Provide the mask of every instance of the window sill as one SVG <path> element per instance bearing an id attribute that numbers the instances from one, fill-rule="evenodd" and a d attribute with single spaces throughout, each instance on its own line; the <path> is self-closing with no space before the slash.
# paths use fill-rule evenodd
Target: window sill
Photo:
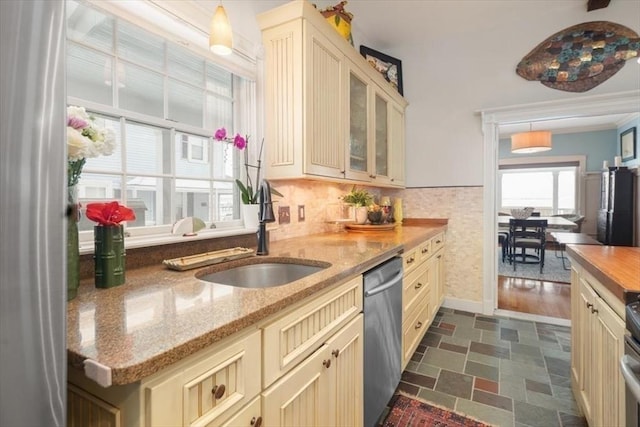
<path id="1" fill-rule="evenodd" d="M 257 232 L 243 227 L 229 227 L 231 228 L 211 229 L 203 230 L 194 236 L 185 236 L 168 234 L 148 236 L 131 236 L 125 238 L 125 249 L 132 249 L 146 247 L 150 247 L 178 243 L 187 243 L 191 241 L 195 241 L 251 234 L 255 234 Z M 80 242 L 79 249 L 81 255 L 94 254 L 94 242 L 88 240 Z"/>

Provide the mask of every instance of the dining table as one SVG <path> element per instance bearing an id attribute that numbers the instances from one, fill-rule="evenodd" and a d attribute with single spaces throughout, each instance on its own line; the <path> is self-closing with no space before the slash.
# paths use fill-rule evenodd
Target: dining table
<path id="1" fill-rule="evenodd" d="M 563 217 L 551 216 L 543 216 L 539 217 L 530 217 L 526 219 L 539 220 L 547 220 L 547 229 L 560 230 L 567 230 L 572 231 L 577 228 L 577 224 Z M 509 219 L 516 219 L 512 216 L 500 215 L 498 218 L 498 227 L 509 227 Z"/>

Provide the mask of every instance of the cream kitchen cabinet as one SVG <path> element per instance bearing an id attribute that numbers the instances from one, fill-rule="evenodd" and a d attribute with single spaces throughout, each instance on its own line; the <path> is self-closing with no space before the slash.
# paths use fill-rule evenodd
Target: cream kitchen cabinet
<path id="1" fill-rule="evenodd" d="M 403 285 L 402 368 L 406 367 L 441 305 L 444 298 L 444 265 L 443 261 L 445 233 L 441 233 L 410 250 L 406 251 L 403 257 L 404 276 Z"/>
<path id="2" fill-rule="evenodd" d="M 268 179 L 310 178 L 344 182 L 365 183 L 376 186 L 404 186 L 404 113 L 407 103 L 360 54 L 332 28 L 308 0 L 291 1 L 280 7 L 259 15 L 258 20 L 262 30 L 265 53 L 266 94 L 265 107 L 266 149 L 265 172 Z"/>
<path id="3" fill-rule="evenodd" d="M 120 426 L 171 426 L 221 426 L 240 412 L 246 414 L 249 408 L 256 408 L 254 399 L 259 397 L 261 389 L 261 331 L 254 326 L 220 341 L 211 347 L 187 357 L 169 368 L 148 377 L 136 383 L 103 388 L 87 378 L 80 371 L 69 370 L 69 382 L 103 402 L 119 410 Z M 68 425 L 102 425 L 98 418 L 82 419 L 74 416 L 69 418 Z M 96 405 L 86 398 L 84 402 L 79 402 L 84 408 L 79 414 L 94 414 Z M 262 415 L 258 410 L 250 418 L 258 418 Z"/>
<path id="4" fill-rule="evenodd" d="M 431 280 L 432 286 L 432 301 L 431 306 L 432 310 L 430 314 L 430 322 L 433 320 L 438 310 L 442 305 L 444 301 L 445 289 L 445 252 L 444 248 L 446 233 L 442 233 L 432 239 L 431 250 L 433 254 L 430 260 L 431 264 L 431 274 L 433 275 Z"/>
<path id="5" fill-rule="evenodd" d="M 287 400 L 289 407 L 279 411 L 273 402 L 281 402 L 283 394 L 292 393 L 300 399 L 306 399 L 317 411 L 314 425 L 358 425 L 362 423 L 363 367 L 362 279 L 361 274 L 347 281 L 334 285 L 255 325 L 247 328 L 136 383 L 102 388 L 79 371 L 71 370 L 69 374 L 70 390 L 78 390 L 73 395 L 74 407 L 69 408 L 69 425 L 137 425 L 150 427 L 163 426 L 193 426 L 212 427 L 221 426 L 296 425 L 303 418 L 281 418 L 283 414 L 297 414 L 296 404 Z"/>
<path id="6" fill-rule="evenodd" d="M 370 81 L 366 72 L 362 71 L 359 66 L 346 59 L 346 67 L 348 71 L 348 105 L 346 109 L 349 113 L 347 134 L 349 138 L 348 143 L 345 178 L 356 181 L 361 181 L 378 186 L 404 186 L 404 109 L 393 102 L 392 98 Z"/>
<path id="7" fill-rule="evenodd" d="M 624 304 L 576 262 L 572 262 L 572 308 L 571 365 L 572 387 L 576 400 L 581 407 L 591 427 L 624 425 L 625 403 L 625 384 L 619 369 L 619 363 L 624 351 Z"/>
<path id="8" fill-rule="evenodd" d="M 265 391 L 262 395 L 263 401 L 264 418 L 268 426 L 355 426 L 362 425 L 363 415 L 363 345 L 362 341 L 363 327 L 363 315 L 359 314 L 351 322 L 341 329 L 310 356 Z"/>

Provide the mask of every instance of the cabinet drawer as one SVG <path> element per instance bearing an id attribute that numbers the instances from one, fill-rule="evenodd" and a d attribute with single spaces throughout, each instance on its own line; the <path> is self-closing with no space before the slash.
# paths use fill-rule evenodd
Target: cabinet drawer
<path id="1" fill-rule="evenodd" d="M 218 351 L 185 365 L 184 369 L 151 381 L 145 385 L 146 426 L 218 426 L 260 393 L 261 387 L 260 379 L 261 375 L 260 351 L 261 345 L 260 331 L 256 330 L 248 336 L 217 346 Z"/>
<path id="2" fill-rule="evenodd" d="M 434 250 L 432 247 L 432 243 L 433 239 L 431 239 L 426 242 L 422 244 L 418 247 L 418 251 L 421 262 L 429 258 Z"/>
<path id="3" fill-rule="evenodd" d="M 358 276 L 303 305 L 265 327 L 263 331 L 264 343 L 264 356 L 263 365 L 264 387 L 268 386 L 303 360 L 321 346 L 323 342 L 351 319 L 363 310 L 363 299 L 362 276 Z"/>
<path id="4" fill-rule="evenodd" d="M 436 253 L 439 249 L 443 247 L 445 243 L 445 233 L 441 233 L 431 239 L 432 245 L 431 249 L 432 253 Z"/>
<path id="5" fill-rule="evenodd" d="M 403 349 L 403 370 L 414 352 L 428 327 L 428 322 L 430 311 L 430 299 L 427 294 L 426 298 L 420 300 L 415 310 L 409 314 L 409 318 L 403 324 L 403 339 L 402 343 Z"/>
<path id="6" fill-rule="evenodd" d="M 402 255 L 403 261 L 403 271 L 405 275 L 406 275 L 416 268 L 419 263 L 419 257 L 420 259 L 418 247 L 416 247 L 406 252 Z"/>
<path id="7" fill-rule="evenodd" d="M 417 305 L 417 302 L 424 298 L 430 291 L 430 280 L 432 276 L 430 272 L 430 263 L 421 263 L 418 267 L 413 270 L 404 278 L 403 285 L 403 321 L 405 321 Z"/>

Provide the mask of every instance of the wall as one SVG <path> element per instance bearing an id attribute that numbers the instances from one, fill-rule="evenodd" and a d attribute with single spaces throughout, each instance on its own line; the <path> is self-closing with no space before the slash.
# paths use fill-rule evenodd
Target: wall
<path id="1" fill-rule="evenodd" d="M 445 292 L 448 299 L 452 299 L 480 302 L 482 298 L 482 187 L 459 187 L 427 188 L 400 190 L 380 189 L 358 186 L 366 189 L 376 196 L 384 195 L 392 198 L 401 197 L 403 201 L 404 217 L 409 218 L 449 218 L 445 258 L 446 282 Z M 273 181 L 272 185 L 285 197 L 274 197 L 274 212 L 281 206 L 290 206 L 291 224 L 268 224 L 268 229 L 272 241 L 324 232 L 344 232 L 342 226 L 327 222 L 327 204 L 339 202 L 339 197 L 345 194 L 353 187 L 349 184 L 336 184 L 317 181 L 289 180 L 285 181 Z M 304 222 L 297 222 L 297 205 L 304 205 L 306 213 Z"/>
<path id="2" fill-rule="evenodd" d="M 557 31 L 578 23 L 599 20 L 610 20 L 640 31 L 640 2 L 628 1 L 614 1 L 605 9 L 587 13 L 584 2 L 569 1 L 541 2 L 524 1 L 509 3 L 508 12 L 504 2 L 429 2 L 430 13 L 424 17 L 424 25 L 420 35 L 400 46 L 389 47 L 388 54 L 403 60 L 405 96 L 410 104 L 407 113 L 407 149 L 411 154 L 407 159 L 407 182 L 410 187 L 431 186 L 482 185 L 482 137 L 480 119 L 476 112 L 485 108 L 506 106 L 600 94 L 640 88 L 639 68 L 635 60 L 630 60 L 618 73 L 602 84 L 583 94 L 569 93 L 548 88 L 537 82 L 526 81 L 514 73 L 517 63 L 539 43 Z M 463 26 L 473 18 L 486 21 L 480 30 L 476 24 L 470 32 Z M 397 0 L 396 7 L 407 2 Z"/>
<path id="3" fill-rule="evenodd" d="M 445 2 L 397 0 L 391 2 L 351 1 L 347 9 L 354 14 L 353 30 L 356 46 L 363 44 L 402 60 L 405 98 L 409 101 L 406 118 L 407 162 L 407 182 L 409 189 L 400 193 L 405 202 L 406 216 L 450 216 L 447 289 L 448 296 L 480 302 L 482 290 L 482 229 L 483 139 L 479 111 L 483 109 L 640 89 L 638 65 L 632 60 L 610 79 L 584 94 L 569 93 L 548 88 L 537 82 L 529 82 L 516 75 L 515 68 L 520 59 L 546 38 L 563 29 L 581 22 L 608 20 L 625 25 L 639 33 L 640 1 L 616 0 L 604 9 L 587 13 L 585 1 L 567 0 L 544 1 L 522 0 L 515 2 L 450 0 Z M 348 191 L 349 186 L 341 188 L 331 184 L 291 182 L 276 184 L 287 191 L 285 203 L 305 204 L 308 219 L 302 224 L 294 223 L 272 229 L 272 238 L 277 239 L 331 228 L 319 220 L 324 215 L 322 205 Z M 287 2 L 283 0 L 254 0 L 224 3 L 234 31 L 256 45 L 254 51 L 260 56 L 260 33 L 254 15 Z M 394 32 L 403 34 L 402 42 L 390 44 L 378 31 L 406 10 L 410 10 L 414 22 L 394 27 Z M 209 13 L 195 13 L 186 20 L 208 29 Z M 316 2 L 321 9 L 338 1 L 323 0 Z M 362 25 L 366 16 L 368 25 Z"/>
<path id="4" fill-rule="evenodd" d="M 408 0 L 395 0 L 391 8 L 389 2 L 350 2 L 347 9 L 354 14 L 353 31 L 356 45 L 363 44 L 402 60 L 405 98 L 409 101 L 406 118 L 407 158 L 407 184 L 410 188 L 402 192 L 406 217 L 449 217 L 447 260 L 447 297 L 470 301 L 482 301 L 482 222 L 483 142 L 479 109 L 578 97 L 580 94 L 557 91 L 535 82 L 526 81 L 515 74 L 515 68 L 520 59 L 551 34 L 577 23 L 598 20 L 610 20 L 640 31 L 640 2 L 614 1 L 605 9 L 587 13 L 585 3 L 571 0 L 510 2 L 507 8 L 504 2 L 477 1 L 417 2 Z M 410 8 L 422 21 L 400 45 L 386 45 L 384 40 L 376 40 L 376 25 L 361 28 L 358 17 L 370 14 L 372 9 L 379 9 L 380 25 L 384 25 L 387 17 L 402 8 Z M 584 95 L 592 95 L 640 88 L 637 63 L 629 60 L 625 67 L 609 80 Z M 272 233 L 275 238 L 289 230 L 293 233 L 304 233 L 302 225 L 293 225 Z M 297 194 L 316 203 L 320 195 L 307 194 L 309 189 Z M 615 152 L 607 152 L 611 163 Z M 315 210 L 306 210 L 308 219 Z M 319 226 L 306 225 L 313 231 Z"/>
<path id="5" fill-rule="evenodd" d="M 598 131 L 564 134 L 552 134 L 552 149 L 544 152 L 527 154 L 514 154 L 510 152 L 511 144 L 510 139 L 500 139 L 498 159 L 514 158 L 545 157 L 575 155 L 586 155 L 586 172 L 599 172 L 602 168 L 603 164 L 603 160 L 607 160 L 613 167 L 614 157 L 619 151 L 618 137 L 616 129 Z"/>
<path id="6" fill-rule="evenodd" d="M 623 162 L 623 166 L 630 167 L 640 167 L 640 117 L 637 118 L 623 124 L 617 129 L 616 144 L 616 155 L 620 155 L 621 151 L 620 138 L 621 133 L 633 127 L 637 128 L 636 129 L 635 151 L 636 155 L 635 159 L 629 161 Z"/>

